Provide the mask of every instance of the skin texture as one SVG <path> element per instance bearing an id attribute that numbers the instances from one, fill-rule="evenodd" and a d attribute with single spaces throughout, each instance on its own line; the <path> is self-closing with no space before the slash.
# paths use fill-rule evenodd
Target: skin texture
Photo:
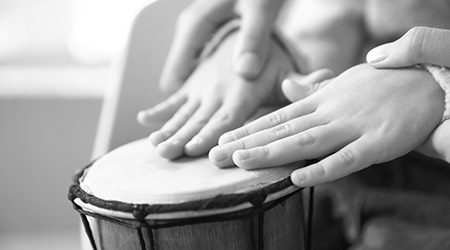
<path id="1" fill-rule="evenodd" d="M 334 180 L 371 165 L 398 157 L 420 146 L 427 155 L 449 160 L 449 122 L 443 122 L 428 139 L 428 136 L 439 123 L 439 117 L 442 113 L 442 92 L 427 73 L 416 69 L 387 70 L 379 71 L 366 65 L 358 65 L 332 80 L 322 81 L 332 76 L 332 72 L 319 70 L 308 76 L 288 76 L 295 81 L 286 81 L 282 86 L 287 98 L 292 101 L 304 99 L 278 111 L 261 122 L 254 122 L 237 132 L 222 136 L 218 143 L 224 147 L 210 151 L 211 162 L 220 167 L 236 164 L 245 168 L 255 168 L 273 166 L 294 161 L 327 156 L 320 162 L 294 173 L 293 180 L 297 185 L 308 186 Z M 270 76 L 266 73 L 270 71 L 273 50 L 271 45 L 266 43 L 264 32 L 243 39 L 245 30 L 257 30 L 257 15 L 249 19 L 253 10 L 249 7 L 265 1 L 255 0 L 246 6 L 244 1 L 222 1 L 221 7 L 207 9 L 207 1 L 197 1 L 182 17 L 163 75 L 161 82 L 163 89 L 179 90 L 167 101 L 140 114 L 139 121 L 143 124 L 156 120 L 168 120 L 161 130 L 151 135 L 150 139 L 163 157 L 172 159 L 184 154 L 195 156 L 206 153 L 215 144 L 220 134 L 241 125 L 271 94 L 279 92 L 277 88 L 268 88 L 266 79 L 280 80 L 280 75 Z M 441 30 L 417 28 L 412 30 L 390 47 L 386 45 L 384 52 L 388 51 L 388 57 L 368 55 L 368 61 L 377 68 L 410 66 L 418 62 L 429 62 L 439 64 L 446 60 L 448 52 L 444 46 L 448 40 Z M 198 66 L 194 60 L 206 38 L 212 34 L 224 18 L 221 8 L 242 16 L 243 20 L 253 20 L 255 29 L 244 23 L 232 46 L 224 45 L 229 50 L 220 57 L 215 55 Z M 340 40 L 333 37 L 326 39 L 318 33 L 299 32 L 297 44 L 308 47 L 308 39 L 320 49 L 306 49 L 315 55 L 306 55 L 307 59 L 320 58 L 324 61 L 312 63 L 312 69 L 327 67 L 334 69 L 333 64 L 347 68 L 354 59 L 352 55 L 346 62 L 316 55 L 317 51 L 323 51 L 323 43 L 318 43 L 317 37 L 330 44 L 330 51 L 340 51 L 347 55 L 352 54 L 345 50 L 336 50 L 335 42 Z M 244 41 L 252 38 L 255 46 L 271 52 L 256 60 L 247 60 L 250 64 L 263 68 L 254 72 L 263 72 L 260 77 L 244 73 L 246 66 L 236 66 Z M 357 47 L 362 37 L 351 34 L 359 29 L 353 26 L 348 32 L 339 32 L 351 49 Z M 348 10 L 344 9 L 324 24 L 341 24 L 335 21 L 336 17 L 358 25 L 359 15 L 348 15 Z M 193 20 L 193 13 L 213 13 L 214 25 L 202 27 L 201 17 L 190 23 L 185 21 Z M 254 157 L 261 153 L 260 160 L 242 160 L 245 153 Z M 283 145 L 290 138 L 298 141 Z M 248 83 L 261 84 L 253 89 Z M 249 131 L 258 135 L 246 136 Z M 187 28 L 183 28 L 181 23 L 188 23 Z M 383 61 L 392 63 L 383 66 Z M 201 40 L 190 42 L 193 38 Z"/>
<path id="2" fill-rule="evenodd" d="M 373 49 L 368 53 L 366 58 L 368 63 L 377 68 L 397 68 L 409 66 L 421 63 L 426 63 L 450 67 L 450 30 L 424 27 L 415 27 L 406 32 L 401 38 L 391 43 L 384 44 Z"/>
<path id="3" fill-rule="evenodd" d="M 195 156 L 206 154 L 217 142 L 219 136 L 223 133 L 241 126 L 246 120 L 250 118 L 259 107 L 265 104 L 287 103 L 281 92 L 280 82 L 288 73 L 293 71 L 292 67 L 286 56 L 279 46 L 273 43 L 269 54 L 270 60 L 265 66 L 262 75 L 254 80 L 247 80 L 235 73 L 229 60 L 238 37 L 235 33 L 227 37 L 212 55 L 205 59 L 192 74 L 180 90 L 161 103 L 149 109 L 139 113 L 138 118 L 141 124 L 148 124 L 154 121 L 166 121 L 161 129 L 151 134 L 149 138 L 152 144 L 156 146 L 159 154 L 163 157 L 173 159 L 185 154 Z"/>
<path id="4" fill-rule="evenodd" d="M 391 43 L 384 44 L 373 49 L 367 54 L 367 60 L 373 67 L 381 69 L 394 68 L 400 68 L 422 63 L 426 63 L 444 66 L 450 68 L 450 30 L 424 27 L 414 27 L 407 32 L 401 38 Z M 450 163 L 450 121 L 446 120 L 436 128 L 426 142 L 418 148 L 418 151 L 426 155 L 444 160 Z"/>
<path id="5" fill-rule="evenodd" d="M 299 186 L 311 186 L 334 180 L 345 176 L 374 164 L 391 160 L 412 151 L 424 142 L 440 121 L 443 110 L 443 92 L 428 73 L 423 70 L 413 68 L 397 70 L 378 70 L 365 63 L 351 68 L 328 82 L 323 83 L 324 87 L 306 98 L 287 106 L 242 127 L 221 136 L 219 140 L 219 146 L 212 149 L 209 154 L 210 159 L 217 167 L 226 167 L 234 164 L 245 169 L 271 167 L 302 160 L 323 157 L 319 162 L 295 171 L 291 176 L 294 183 Z"/>
<path id="6" fill-rule="evenodd" d="M 275 12 L 265 15 L 266 26 L 254 23 L 250 24 L 245 22 L 269 10 L 277 10 L 280 6 L 282 1 L 265 1 L 261 0 L 245 1 L 234 1 L 222 0 L 212 5 L 207 1 L 197 1 L 182 14 L 180 20 L 172 47 L 161 79 L 162 89 L 173 91 L 180 90 L 166 101 L 157 106 L 142 112 L 138 116 L 139 122 L 145 125 L 155 120 L 160 121 L 167 121 L 161 130 L 151 135 L 150 139 L 153 144 L 158 147 L 161 156 L 172 159 L 184 154 L 195 156 L 207 153 L 217 142 L 218 137 L 223 133 L 242 125 L 261 104 L 267 104 L 254 90 L 249 90 L 232 89 L 243 83 L 252 83 L 253 85 L 280 84 L 289 71 L 288 77 L 302 83 L 302 89 L 292 88 L 285 84 L 287 92 L 295 95 L 297 99 L 300 93 L 304 98 L 318 89 L 315 83 L 320 82 L 333 76 L 333 72 L 323 67 L 336 68 L 337 64 L 350 66 L 348 60 L 322 60 L 328 64 L 320 66 L 316 63 L 309 64 L 319 69 L 308 75 L 301 75 L 292 73 L 290 65 L 286 67 L 286 61 L 280 62 L 276 57 L 280 50 L 273 45 L 273 41 L 263 46 L 267 51 L 263 59 L 257 61 L 264 64 L 261 75 L 250 80 L 237 71 L 235 61 L 236 51 L 241 51 L 244 41 L 248 41 L 250 47 L 258 47 L 265 43 L 266 28 L 270 26 L 271 18 L 275 16 Z M 343 43 L 342 37 L 352 40 L 351 45 L 357 45 L 360 37 L 354 35 L 353 28 L 343 29 L 342 20 L 346 20 L 345 24 L 357 21 L 353 16 L 347 14 L 353 10 L 344 8 L 331 15 L 324 15 L 315 19 L 320 24 L 317 30 L 326 30 L 322 32 L 308 32 L 307 38 L 300 36 L 300 40 L 294 38 L 296 44 L 311 44 L 305 47 L 310 53 L 305 53 L 305 59 L 311 62 L 311 54 L 321 51 L 327 46 L 327 52 L 338 45 L 339 49 Z M 233 46 L 220 44 L 226 47 L 226 53 L 215 53 L 211 59 L 205 61 L 198 65 L 190 63 L 194 55 L 198 54 L 200 42 L 203 32 L 207 32 L 209 37 L 223 18 L 221 14 L 225 6 L 234 7 L 236 12 L 242 17 L 241 28 L 236 35 Z M 187 108 L 187 104 L 203 106 L 202 110 L 212 105 L 211 110 L 203 111 L 203 115 L 195 115 L 190 119 L 178 117 L 191 115 L 198 107 Z M 281 99 L 279 95 L 279 88 L 271 89 L 270 95 L 265 95 L 263 99 Z M 345 55 L 349 54 L 347 49 L 334 53 L 324 53 L 332 57 Z M 209 22 L 199 22 L 205 14 L 211 14 Z M 198 125 L 182 125 L 188 120 Z M 340 29 L 337 33 L 325 32 L 329 30 Z M 278 70 L 272 70 L 274 63 L 278 65 Z M 191 65 L 192 69 L 185 71 L 186 65 Z M 317 41 L 326 41 L 315 47 Z M 184 38 L 188 33 L 194 37 Z M 193 44 L 190 39 L 199 39 Z M 198 20 L 193 23 L 188 21 L 193 19 Z M 251 88 L 263 88 L 268 89 L 264 86 L 255 87 Z M 201 32 L 193 36 L 192 32 Z M 352 16 L 347 21 L 347 16 Z M 207 26 L 213 23 L 217 25 Z M 224 5 L 219 6 L 219 2 Z M 248 37 L 244 39 L 246 33 Z"/>
<path id="7" fill-rule="evenodd" d="M 217 30 L 220 26 L 230 20 L 239 16 L 241 19 L 242 26 L 238 34 L 236 45 L 232 53 L 233 57 L 229 61 L 233 66 L 235 73 L 246 79 L 254 79 L 258 77 L 265 65 L 270 52 L 270 35 L 274 21 L 284 0 L 196 0 L 182 12 L 178 18 L 174 37 L 168 57 L 161 77 L 160 84 L 162 90 L 167 92 L 172 93 L 179 89 L 198 65 L 198 57 L 204 45 Z"/>

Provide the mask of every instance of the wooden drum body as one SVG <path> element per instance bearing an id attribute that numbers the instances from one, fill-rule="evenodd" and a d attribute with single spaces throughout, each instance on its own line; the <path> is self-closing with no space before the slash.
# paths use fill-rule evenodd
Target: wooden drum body
<path id="1" fill-rule="evenodd" d="M 152 146 L 145 140 L 140 140 L 121 147 L 105 155 L 77 174 L 69 191 L 69 198 L 81 216 L 86 232 L 94 249 L 133 249 L 166 250 L 178 249 L 189 250 L 253 249 L 276 250 L 305 249 L 306 232 L 302 191 L 289 180 L 290 173 L 302 165 L 296 164 L 264 170 L 248 171 L 234 167 L 222 169 L 212 166 L 207 158 L 184 158 L 174 161 L 169 161 L 158 156 Z"/>

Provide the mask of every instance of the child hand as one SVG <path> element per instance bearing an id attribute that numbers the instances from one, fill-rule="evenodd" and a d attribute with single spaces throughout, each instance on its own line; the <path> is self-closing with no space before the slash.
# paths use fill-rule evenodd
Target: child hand
<path id="1" fill-rule="evenodd" d="M 444 66 L 450 69 L 450 30 L 424 27 L 415 27 L 409 31 L 399 39 L 393 42 L 379 46 L 371 50 L 367 55 L 367 61 L 376 68 L 397 68 L 426 63 L 431 64 Z M 418 148 L 418 151 L 428 156 L 442 159 L 450 163 L 450 120 L 445 120 L 442 124 L 437 127 L 423 145 Z"/>
<path id="2" fill-rule="evenodd" d="M 204 154 L 217 143 L 218 137 L 225 132 L 240 126 L 262 105 L 270 102 L 280 103 L 282 95 L 280 85 L 281 80 L 293 69 L 290 62 L 282 50 L 276 43 L 272 43 L 269 55 L 270 59 L 265 66 L 262 75 L 254 80 L 250 81 L 241 77 L 234 72 L 230 58 L 236 41 L 236 35 L 232 34 L 227 37 L 214 53 L 205 59 L 192 74 L 180 90 L 166 100 L 154 107 L 139 113 L 138 120 L 143 124 L 150 123 L 155 120 L 168 120 L 161 129 L 151 134 L 150 139 L 151 143 L 156 146 L 160 155 L 169 159 L 173 159 L 182 155 L 196 156 Z"/>
<path id="3" fill-rule="evenodd" d="M 424 142 L 440 121 L 443 110 L 442 104 L 443 100 L 442 91 L 428 72 L 418 69 L 377 70 L 366 64 L 353 67 L 332 80 L 327 85 L 311 95 L 305 98 L 220 137 L 219 146 L 212 149 L 209 156 L 213 164 L 220 167 L 230 166 L 234 163 L 240 167 L 247 169 L 261 168 L 277 166 L 302 160 L 324 157 L 320 162 L 297 170 L 291 176 L 294 183 L 299 186 L 310 186 L 334 180 L 345 176 L 374 164 L 391 160 L 409 152 Z"/>

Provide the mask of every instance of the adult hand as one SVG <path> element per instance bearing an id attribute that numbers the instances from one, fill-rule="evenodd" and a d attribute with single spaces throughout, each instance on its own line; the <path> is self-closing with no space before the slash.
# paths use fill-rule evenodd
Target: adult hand
<path id="1" fill-rule="evenodd" d="M 287 102 L 281 92 L 280 81 L 294 69 L 289 59 L 281 47 L 274 43 L 269 54 L 270 59 L 265 66 L 262 75 L 251 82 L 241 77 L 234 72 L 230 63 L 231 53 L 238 38 L 236 32 L 224 39 L 217 49 L 198 66 L 181 89 L 166 100 L 152 108 L 139 113 L 138 118 L 139 122 L 145 125 L 154 121 L 166 121 L 162 128 L 150 135 L 150 142 L 157 147 L 158 152 L 162 157 L 173 159 L 182 155 L 197 156 L 207 153 L 217 142 L 220 135 L 241 125 L 263 104 Z"/>
<path id="2" fill-rule="evenodd" d="M 424 27 L 416 27 L 411 29 L 399 39 L 391 43 L 384 44 L 377 47 L 368 52 L 366 59 L 368 63 L 377 68 L 399 68 L 424 63 L 432 64 L 450 67 L 450 30 Z"/>
<path id="3" fill-rule="evenodd" d="M 393 42 L 379 46 L 371 50 L 367 55 L 367 62 L 373 66 L 380 69 L 385 68 L 397 68 L 426 63 L 443 66 L 450 68 L 450 30 L 422 27 L 415 27 L 409 31 L 399 39 Z M 426 142 L 422 146 L 418 148 L 418 151 L 428 156 L 443 159 L 450 163 L 450 121 L 446 120 L 434 131 Z"/>
<path id="4" fill-rule="evenodd" d="M 178 19 L 177 25 L 172 45 L 163 70 L 160 82 L 161 90 L 168 92 L 173 92 L 181 87 L 196 67 L 198 63 L 198 57 L 205 44 L 217 30 L 218 27 L 236 16 L 240 16 L 241 20 L 241 26 L 233 54 L 233 65 L 235 72 L 242 77 L 250 80 L 256 78 L 260 73 L 265 64 L 269 53 L 270 37 L 274 21 L 281 6 L 284 0 L 197 0 L 181 13 Z"/>
<path id="5" fill-rule="evenodd" d="M 330 81 L 327 85 L 306 98 L 294 103 L 231 132 L 222 135 L 219 140 L 219 146 L 212 149 L 209 156 L 213 164 L 219 167 L 226 167 L 234 164 L 245 169 L 272 167 L 302 160 L 325 157 L 317 163 L 297 170 L 291 176 L 294 183 L 299 186 L 310 186 L 334 180 L 345 176 L 374 164 L 391 160 L 411 151 L 423 142 L 439 123 L 443 111 L 441 89 L 427 72 L 419 69 L 377 70 L 364 63 L 352 68 Z"/>

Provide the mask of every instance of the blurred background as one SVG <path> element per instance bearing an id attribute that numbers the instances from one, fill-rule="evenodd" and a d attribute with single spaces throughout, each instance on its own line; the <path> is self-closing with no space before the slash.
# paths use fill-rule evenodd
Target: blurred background
<path id="1" fill-rule="evenodd" d="M 137 11 L 152 0 L 33 0 L 0 0 L 0 250 L 31 249 L 80 249 L 79 236 L 78 217 L 66 197 L 71 178 L 75 171 L 88 163 L 90 159 L 104 91 L 114 74 L 114 63 L 123 48 L 131 22 Z"/>

